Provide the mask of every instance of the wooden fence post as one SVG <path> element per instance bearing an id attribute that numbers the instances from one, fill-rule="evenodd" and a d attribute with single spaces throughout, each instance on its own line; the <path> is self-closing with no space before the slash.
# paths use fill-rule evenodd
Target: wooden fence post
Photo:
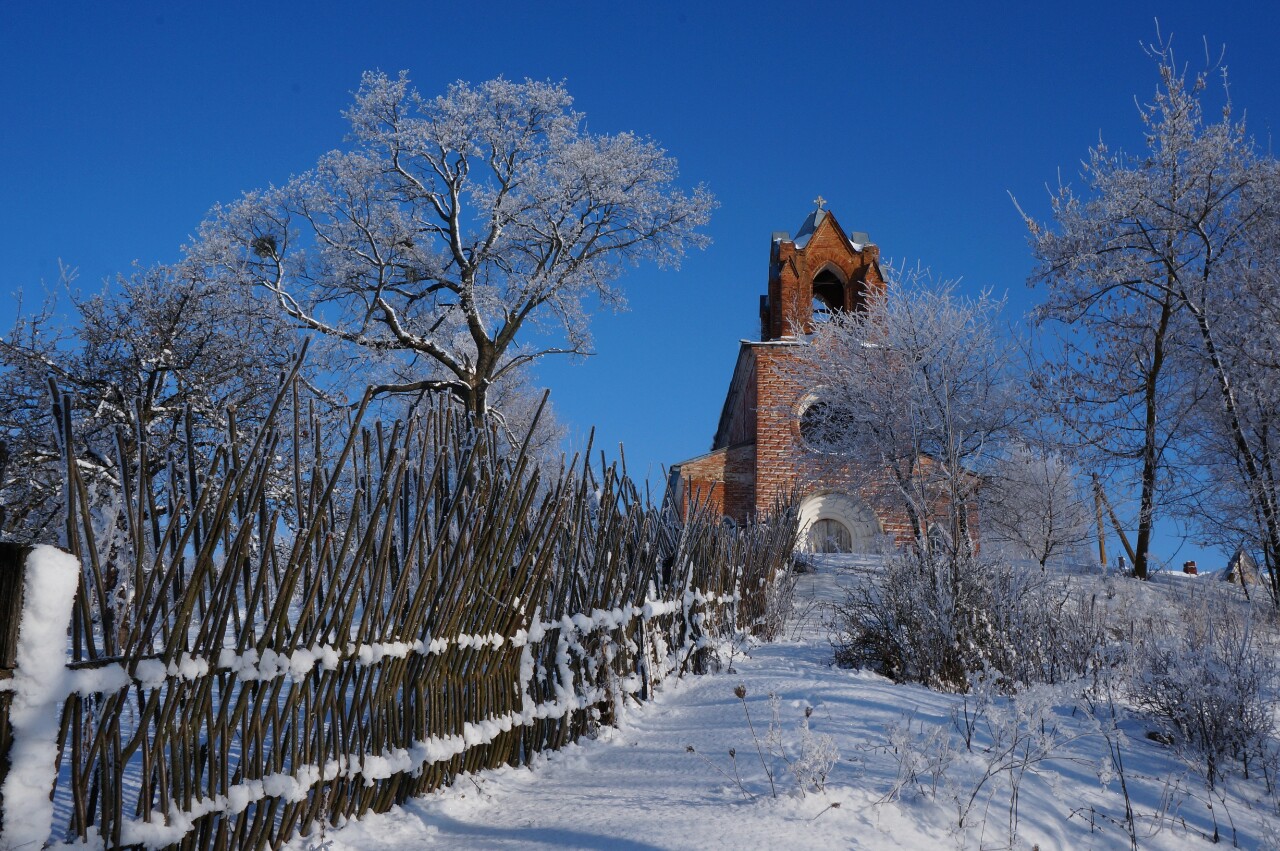
<path id="1" fill-rule="evenodd" d="M 31 547 L 12 543 L 0 543 L 0 682 L 10 679 L 16 666 L 16 656 L 22 608 L 25 562 Z M 3 788 L 10 766 L 10 749 L 12 742 L 10 723 L 10 707 L 13 693 L 0 690 L 0 835 L 4 834 L 4 811 Z"/>

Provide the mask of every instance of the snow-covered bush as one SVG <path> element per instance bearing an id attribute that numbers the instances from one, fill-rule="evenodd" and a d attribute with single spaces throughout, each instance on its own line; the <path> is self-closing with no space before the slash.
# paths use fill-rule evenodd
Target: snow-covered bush
<path id="1" fill-rule="evenodd" d="M 836 621 L 835 656 L 839 664 L 873 669 L 900 682 L 913 681 L 946 691 L 968 691 L 973 673 L 984 672 L 1000 684 L 1054 682 L 1074 679 L 1088 670 L 1097 650 L 1106 640 L 1105 625 L 1093 599 L 1077 591 L 1068 579 L 1027 570 L 1004 559 L 938 551 L 901 553 L 889 560 L 882 574 L 853 592 L 839 608 Z"/>
<path id="2" fill-rule="evenodd" d="M 914 730 L 909 715 L 887 726 L 885 748 L 892 756 L 895 769 L 895 775 L 890 787 L 878 803 L 919 796 L 932 796 L 945 791 L 950 783 L 950 771 L 958 755 L 954 732 L 943 725 L 918 721 Z"/>
<path id="3" fill-rule="evenodd" d="M 979 601 L 981 588 L 953 559 L 927 552 L 904 553 L 890 559 L 879 582 L 870 583 L 852 592 L 838 612 L 835 657 L 839 664 L 873 669 L 897 681 L 915 681 L 946 690 L 962 690 L 974 665 L 972 635 L 981 611 L 990 608 Z"/>
<path id="4" fill-rule="evenodd" d="M 1242 613 L 1229 606 L 1183 607 L 1182 634 L 1174 641 L 1151 647 L 1134 682 L 1133 703 L 1154 718 L 1193 764 L 1199 764 L 1211 789 L 1224 775 L 1231 761 L 1239 761 L 1247 777 L 1251 767 L 1272 760 L 1277 746 L 1276 707 L 1277 665 L 1274 648 L 1260 638 L 1258 625 L 1249 612 Z"/>

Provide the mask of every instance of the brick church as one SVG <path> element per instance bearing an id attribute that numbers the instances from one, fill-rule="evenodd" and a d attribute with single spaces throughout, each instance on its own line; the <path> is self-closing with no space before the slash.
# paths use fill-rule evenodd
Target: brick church
<path id="1" fill-rule="evenodd" d="M 669 497 L 684 514 L 697 502 L 727 518 L 741 523 L 772 509 L 776 500 L 797 488 L 800 496 L 801 548 L 821 552 L 868 552 L 912 540 L 910 524 L 891 499 L 883 499 L 828 458 L 818 461 L 802 442 L 802 412 L 815 399 L 809 388 L 799 386 L 789 366 L 825 312 L 864 310 L 869 295 L 883 292 L 885 284 L 879 265 L 879 250 L 864 233 L 846 233 L 821 200 L 794 236 L 776 231 L 770 243 L 768 292 L 760 298 L 760 341 L 743 340 L 709 453 L 676 464 L 670 470 Z"/>

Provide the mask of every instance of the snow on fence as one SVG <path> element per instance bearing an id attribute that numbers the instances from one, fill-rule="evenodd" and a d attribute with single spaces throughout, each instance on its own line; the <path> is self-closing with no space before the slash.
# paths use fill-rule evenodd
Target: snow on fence
<path id="1" fill-rule="evenodd" d="M 35 725 L 57 812 L 17 815 L 0 799 L 0 848 L 34 837 L 109 847 L 263 848 L 373 810 L 380 811 L 482 768 L 526 763 L 539 750 L 557 748 L 611 720 L 627 701 L 646 699 L 664 678 L 714 666 L 721 643 L 769 628 L 768 599 L 795 543 L 795 513 L 788 509 L 753 527 L 731 528 L 700 512 L 680 523 L 648 503 L 620 468 L 574 461 L 546 480 L 521 447 L 502 448 L 498 431 L 475 434 L 444 404 L 389 427 L 360 425 L 369 400 L 332 446 L 290 379 L 252 440 L 240 437 L 233 417 L 221 446 L 200 462 L 194 440 L 157 462 L 143 441 L 118 435 L 115 488 L 88 488 L 66 439 L 67 547 L 81 566 L 64 658 L 44 691 L 24 689 L 21 653 L 13 678 L 0 683 L 0 754 L 12 723 L 15 755 L 28 731 L 19 724 L 18 701 L 42 701 L 43 727 Z M 0 635 L 0 665 L 13 669 L 12 658 Z M 64 412 L 62 434 L 74 433 Z M 0 571 L 0 607 L 7 581 Z"/>

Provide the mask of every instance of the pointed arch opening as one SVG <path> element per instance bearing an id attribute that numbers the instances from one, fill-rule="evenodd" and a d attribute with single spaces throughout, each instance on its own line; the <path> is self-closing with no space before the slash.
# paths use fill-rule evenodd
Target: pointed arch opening
<path id="1" fill-rule="evenodd" d="M 815 274 L 812 280 L 813 306 L 812 314 L 814 323 L 828 322 L 834 314 L 849 309 L 846 300 L 847 278 L 841 270 L 832 263 L 827 263 Z"/>

